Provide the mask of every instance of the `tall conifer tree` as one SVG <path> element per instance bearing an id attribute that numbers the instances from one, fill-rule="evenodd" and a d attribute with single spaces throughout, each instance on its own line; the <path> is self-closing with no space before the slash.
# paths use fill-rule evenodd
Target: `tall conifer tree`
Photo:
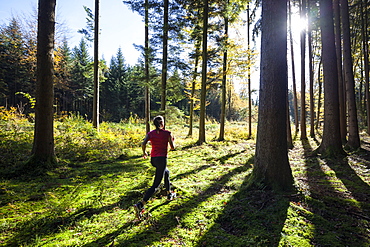
<path id="1" fill-rule="evenodd" d="M 286 122 L 287 106 L 286 102 L 288 81 L 287 72 L 287 0 L 264 0 L 262 3 L 262 21 L 261 52 L 261 69 L 258 124 L 255 161 L 255 165 L 252 178 L 255 183 L 261 183 L 275 190 L 290 190 L 292 187 L 293 179 L 288 159 L 287 134 L 287 120 Z"/>
<path id="2" fill-rule="evenodd" d="M 333 20 L 333 5 L 332 0 L 320 0 L 320 13 L 322 41 L 322 55 L 324 79 L 324 125 L 322 141 L 318 149 L 319 152 L 328 155 L 336 155 L 344 153 L 342 146 L 340 130 L 338 85 L 337 58 L 335 48 L 334 23 Z"/>
<path id="3" fill-rule="evenodd" d="M 56 162 L 56 159 L 54 149 L 53 119 L 54 111 L 53 103 L 54 97 L 54 89 L 53 85 L 54 79 L 54 62 L 53 58 L 54 46 L 55 24 L 55 14 L 56 0 L 39 0 L 38 25 L 38 33 L 37 38 L 38 42 L 37 47 L 37 78 L 36 101 L 35 127 L 32 157 L 28 164 L 31 165 L 42 165 L 47 166 Z"/>

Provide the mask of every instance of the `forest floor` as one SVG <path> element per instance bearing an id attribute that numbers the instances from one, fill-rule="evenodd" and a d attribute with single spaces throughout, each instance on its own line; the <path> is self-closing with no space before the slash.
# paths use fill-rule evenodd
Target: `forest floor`
<path id="1" fill-rule="evenodd" d="M 0 148 L 2 152 L 0 190 L 0 245 L 5 246 L 370 246 L 370 138 L 362 135 L 362 148 L 341 158 L 324 158 L 312 154 L 318 144 L 317 140 L 295 141 L 293 149 L 289 151 L 290 162 L 295 182 L 295 191 L 288 194 L 277 194 L 264 188 L 248 188 L 248 182 L 253 166 L 255 140 L 236 139 L 220 142 L 210 140 L 202 146 L 192 145 L 194 139 L 185 138 L 183 127 L 174 130 L 178 149 L 169 153 L 168 165 L 171 172 L 171 181 L 178 195 L 175 200 L 169 201 L 159 191 L 146 206 L 146 211 L 142 220 L 136 219 L 132 205 L 141 199 L 144 192 L 151 185 L 154 171 L 148 160 L 140 157 L 141 151 L 139 147 L 130 148 L 125 154 L 98 160 L 63 159 L 58 167 L 42 176 L 10 176 L 4 173 L 7 165 L 4 160 L 9 161 L 14 152 L 8 149 L 17 146 L 29 149 L 31 144 L 20 141 L 11 141 L 11 135 L 2 134 L 2 140 Z M 78 135 L 84 135 L 82 130 Z"/>

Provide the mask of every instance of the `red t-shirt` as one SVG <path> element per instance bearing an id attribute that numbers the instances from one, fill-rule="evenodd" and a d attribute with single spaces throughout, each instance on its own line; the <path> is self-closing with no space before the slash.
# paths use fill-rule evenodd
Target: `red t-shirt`
<path id="1" fill-rule="evenodd" d="M 149 139 L 151 142 L 152 147 L 151 152 L 151 157 L 167 157 L 167 150 L 169 139 L 171 135 L 171 132 L 166 130 L 160 129 L 158 130 L 153 130 L 148 133 Z"/>

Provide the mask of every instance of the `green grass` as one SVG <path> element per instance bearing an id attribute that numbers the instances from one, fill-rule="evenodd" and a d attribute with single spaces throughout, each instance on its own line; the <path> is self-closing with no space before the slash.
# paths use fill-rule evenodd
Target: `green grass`
<path id="1" fill-rule="evenodd" d="M 100 133 L 96 133 L 89 123 L 78 117 L 68 117 L 56 123 L 56 150 L 60 162 L 58 167 L 39 177 L 15 174 L 16 167 L 26 159 L 31 147 L 32 124 L 20 119 L 1 120 L 1 146 L 2 151 L 0 190 L 0 245 L 5 246 L 370 246 L 370 203 L 369 176 L 370 152 L 366 141 L 362 150 L 352 153 L 345 158 L 331 160 L 309 155 L 318 143 L 309 139 L 309 145 L 296 141 L 294 149 L 289 152 L 291 166 L 294 174 L 296 191 L 290 194 L 277 194 L 262 188 L 248 188 L 248 178 L 253 170 L 254 141 L 241 138 L 247 136 L 241 123 L 228 123 L 227 141 L 222 142 L 212 141 L 218 136 L 218 125 L 210 124 L 207 130 L 207 144 L 200 146 L 192 145 L 196 142 L 197 128 L 193 138 L 186 138 L 187 128 L 181 125 L 167 126 L 174 132 L 177 149 L 169 153 L 169 168 L 171 172 L 171 181 L 178 195 L 174 201 L 167 201 L 160 191 L 148 202 L 146 217 L 141 222 L 135 219 L 132 205 L 142 198 L 144 192 L 151 185 L 154 173 L 148 159 L 142 159 L 139 144 L 144 135 L 144 126 L 139 123 L 102 124 Z"/>

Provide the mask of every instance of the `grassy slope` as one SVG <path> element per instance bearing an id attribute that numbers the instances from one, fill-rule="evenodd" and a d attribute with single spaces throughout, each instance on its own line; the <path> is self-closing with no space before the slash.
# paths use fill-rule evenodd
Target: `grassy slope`
<path id="1" fill-rule="evenodd" d="M 368 142 L 364 142 L 363 149 L 344 158 L 336 159 L 324 159 L 310 154 L 317 144 L 313 139 L 304 143 L 296 142 L 294 149 L 290 151 L 290 161 L 296 182 L 296 191 L 288 195 L 277 195 L 263 189 L 247 189 L 247 180 L 253 168 L 254 142 L 236 138 L 244 135 L 243 126 L 230 127 L 227 132 L 232 141 L 222 142 L 211 141 L 201 147 L 190 145 L 196 141 L 185 137 L 187 130 L 180 125 L 173 128 L 179 148 L 169 154 L 169 167 L 171 171 L 171 180 L 179 196 L 175 201 L 168 201 L 159 193 L 149 202 L 145 221 L 136 221 L 132 205 L 139 200 L 152 181 L 154 170 L 148 162 L 140 157 L 140 149 L 135 144 L 142 133 L 133 126 L 127 126 L 103 130 L 98 143 L 88 128 L 77 131 L 66 131 L 67 127 L 56 126 L 63 133 L 56 139 L 62 165 L 45 176 L 34 178 L 26 177 L 2 179 L 0 190 L 1 219 L 0 230 L 0 245 L 9 246 L 370 246 L 370 193 L 369 186 L 370 150 Z M 19 146 L 23 150 L 28 147 L 27 138 L 15 140 L 16 146 L 10 146 L 14 137 L 3 133 L 1 149 L 5 155 L 1 167 L 3 171 L 7 169 L 4 160 L 9 161 L 14 155 L 11 150 Z M 217 135 L 217 125 L 209 125 L 208 140 Z M 96 145 L 91 147 L 88 143 L 89 137 Z M 105 148 L 111 150 L 109 155 L 104 153 Z M 116 128 L 126 130 L 119 134 Z M 127 137 L 130 128 L 134 134 Z M 69 123 L 70 130 L 77 127 Z M 120 156 L 124 145 L 125 155 Z M 136 147 L 130 148 L 127 143 Z"/>

